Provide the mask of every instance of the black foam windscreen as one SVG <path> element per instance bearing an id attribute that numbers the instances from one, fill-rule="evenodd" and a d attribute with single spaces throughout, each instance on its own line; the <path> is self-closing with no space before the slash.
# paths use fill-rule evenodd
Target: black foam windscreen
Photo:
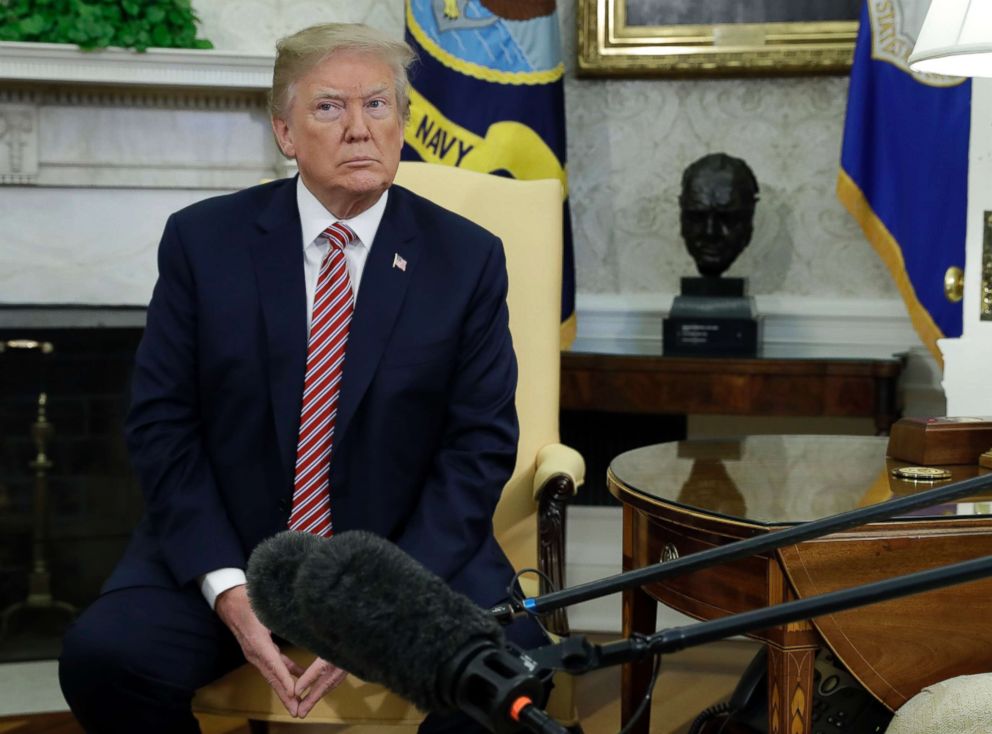
<path id="1" fill-rule="evenodd" d="M 326 540 L 309 533 L 287 531 L 278 534 L 260 544 L 250 556 L 246 571 L 248 596 L 253 609 L 262 623 L 273 633 L 302 647 L 313 650 L 313 642 L 308 627 L 302 620 L 295 595 L 296 581 L 303 561 Z"/>
<path id="2" fill-rule="evenodd" d="M 345 531 L 327 539 L 286 531 L 259 545 L 248 562 L 248 593 L 258 618 L 272 631 L 365 680 L 382 684 L 426 711 L 449 711 L 457 707 L 439 677 L 450 663 L 469 647 L 484 642 L 501 648 L 504 636 L 497 622 L 465 596 L 452 591 L 445 582 L 387 540 L 366 531 Z"/>

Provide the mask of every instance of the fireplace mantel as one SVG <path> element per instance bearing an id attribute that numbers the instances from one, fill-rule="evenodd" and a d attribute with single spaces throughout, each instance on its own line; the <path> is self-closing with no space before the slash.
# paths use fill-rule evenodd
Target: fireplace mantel
<path id="1" fill-rule="evenodd" d="M 164 87 L 205 90 L 209 89 L 265 92 L 271 84 L 273 57 L 269 55 L 237 53 L 213 50 L 168 49 L 154 48 L 142 53 L 118 48 L 84 51 L 71 44 L 0 42 L 0 82 L 53 83 L 59 85 L 97 85 L 122 88 L 145 87 Z"/>
<path id="2" fill-rule="evenodd" d="M 130 324 L 141 321 L 156 275 L 155 252 L 167 215 L 193 202 L 295 173 L 294 166 L 280 155 L 273 140 L 267 107 L 273 60 L 272 56 L 211 50 L 152 49 L 143 54 L 118 48 L 88 52 L 71 45 L 0 42 L 0 220 L 5 223 L 0 263 L 0 325 L 62 326 Z M 71 223 L 72 239 L 65 237 L 65 223 Z"/>
<path id="3" fill-rule="evenodd" d="M 121 49 L 85 51 L 68 44 L 0 42 L 0 185 L 174 189 L 231 190 L 288 172 L 270 137 L 265 94 L 271 83 L 272 56 L 209 50 L 152 49 L 144 53 Z"/>

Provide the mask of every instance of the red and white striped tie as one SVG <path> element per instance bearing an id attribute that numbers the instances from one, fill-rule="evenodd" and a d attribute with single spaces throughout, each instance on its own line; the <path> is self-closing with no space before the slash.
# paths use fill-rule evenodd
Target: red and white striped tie
<path id="1" fill-rule="evenodd" d="M 353 309 L 353 296 L 344 248 L 358 238 L 347 225 L 338 222 L 328 227 L 321 235 L 327 239 L 330 246 L 322 262 L 315 290 L 307 357 L 295 471 L 293 503 L 288 525 L 289 529 L 324 536 L 332 535 L 330 503 L 329 470 L 335 421 L 347 341 Z"/>

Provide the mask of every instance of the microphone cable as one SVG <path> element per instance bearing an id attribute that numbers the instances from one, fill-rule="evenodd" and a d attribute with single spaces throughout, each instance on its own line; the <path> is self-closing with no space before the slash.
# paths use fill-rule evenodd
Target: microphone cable
<path id="1" fill-rule="evenodd" d="M 688 730 L 687 734 L 700 734 L 707 723 L 719 716 L 723 714 L 732 714 L 736 710 L 731 707 L 730 702 L 722 702 L 713 705 L 703 710 L 694 720 Z M 729 720 L 729 716 L 721 725 L 720 728 L 716 734 L 720 734 L 726 726 Z"/>
<path id="2" fill-rule="evenodd" d="M 661 668 L 661 654 L 657 654 L 654 658 L 653 672 L 645 694 L 638 707 L 626 725 L 620 730 L 619 734 L 628 734 L 635 725 L 651 703 L 654 691 Z M 632 637 L 639 638 L 644 638 L 644 635 L 636 634 Z"/>
<path id="3" fill-rule="evenodd" d="M 619 734 L 628 734 L 642 716 L 651 703 L 661 667 L 662 654 L 657 654 L 654 658 L 652 673 L 645 695 L 641 701 L 627 725 L 620 730 Z M 521 604 L 527 597 L 522 591 L 519 582 L 520 578 L 527 574 L 537 575 L 547 585 L 547 593 L 555 592 L 559 590 L 547 574 L 538 568 L 528 567 L 517 571 L 507 589 L 508 597 Z M 547 613 L 529 613 L 530 617 L 537 623 L 544 634 L 551 640 L 551 634 L 543 624 L 542 619 Z M 634 634 L 635 638 L 647 638 L 641 634 Z"/>
<path id="4" fill-rule="evenodd" d="M 528 597 L 523 591 L 519 581 L 524 575 L 533 574 L 539 577 L 545 584 L 548 590 L 542 593 L 556 592 L 560 590 L 545 572 L 535 567 L 525 567 L 515 573 L 506 591 L 509 598 L 521 606 L 523 601 Z M 543 622 L 544 616 L 552 612 L 529 614 L 530 618 L 534 619 L 543 633 L 549 640 L 553 639 L 552 635 L 545 626 Z"/>

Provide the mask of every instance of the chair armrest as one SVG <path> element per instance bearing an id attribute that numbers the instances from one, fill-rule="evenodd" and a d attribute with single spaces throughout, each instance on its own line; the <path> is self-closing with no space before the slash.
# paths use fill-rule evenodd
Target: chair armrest
<path id="1" fill-rule="evenodd" d="M 534 499 L 539 502 L 549 480 L 558 475 L 565 475 L 571 484 L 573 496 L 584 482 L 585 474 L 585 461 L 579 452 L 564 444 L 549 444 L 540 449 L 537 456 L 537 463 L 534 481 Z"/>
<path id="2" fill-rule="evenodd" d="M 562 589 L 565 585 L 565 563 L 566 503 L 575 493 L 584 480 L 585 467 L 584 460 L 577 451 L 561 444 L 551 444 L 542 448 L 538 453 L 533 495 L 538 505 L 538 564 L 540 569 L 548 578 L 555 589 Z M 565 609 L 559 609 L 550 613 L 545 621 L 545 627 L 554 634 L 563 638 L 570 633 Z M 546 583 L 542 580 L 540 593 L 547 593 Z"/>

